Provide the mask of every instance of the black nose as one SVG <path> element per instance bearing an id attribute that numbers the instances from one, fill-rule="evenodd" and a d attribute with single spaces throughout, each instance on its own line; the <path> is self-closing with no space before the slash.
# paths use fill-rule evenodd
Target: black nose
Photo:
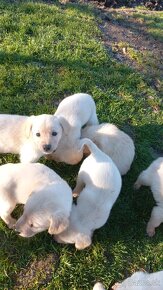
<path id="1" fill-rule="evenodd" d="M 47 144 L 43 145 L 44 152 L 45 150 L 46 152 L 50 150 L 51 149 L 51 145 L 50 144 Z"/>

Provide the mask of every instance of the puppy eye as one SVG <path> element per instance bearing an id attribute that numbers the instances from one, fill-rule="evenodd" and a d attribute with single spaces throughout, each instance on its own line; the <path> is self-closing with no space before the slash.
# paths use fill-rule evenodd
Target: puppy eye
<path id="1" fill-rule="evenodd" d="M 54 131 L 53 133 L 52 131 L 52 136 L 56 136 L 57 134 L 58 133 Z"/>
<path id="2" fill-rule="evenodd" d="M 30 227 L 33 227 L 33 224 L 31 222 Z"/>
<path id="3" fill-rule="evenodd" d="M 39 137 L 40 137 L 40 133 L 36 133 L 36 136 Z"/>

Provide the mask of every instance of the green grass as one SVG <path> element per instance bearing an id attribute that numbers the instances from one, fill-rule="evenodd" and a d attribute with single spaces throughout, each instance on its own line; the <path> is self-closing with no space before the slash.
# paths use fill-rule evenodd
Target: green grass
<path id="1" fill-rule="evenodd" d="M 143 189 L 137 192 L 133 191 L 133 184 L 141 170 L 148 166 L 153 159 L 153 153 L 158 154 L 163 148 L 162 116 L 161 109 L 161 95 L 148 85 L 141 74 L 113 60 L 107 53 L 102 43 L 101 33 L 98 28 L 97 17 L 92 8 L 74 4 L 61 5 L 57 2 L 53 1 L 5 1 L 0 0 L 1 18 L 1 38 L 0 42 L 1 50 L 1 88 L 0 113 L 22 114 L 27 115 L 46 113 L 54 113 L 58 102 L 64 97 L 77 92 L 87 92 L 93 96 L 97 106 L 97 112 L 100 122 L 112 122 L 132 135 L 136 146 L 136 154 L 134 162 L 130 171 L 123 179 L 123 185 L 121 193 L 111 213 L 109 220 L 105 226 L 95 232 L 92 246 L 86 250 L 76 251 L 73 245 L 60 245 L 55 243 L 47 232 L 39 234 L 31 239 L 23 239 L 7 228 L 4 223 L 0 220 L 0 289 L 49 289 L 64 290 L 68 289 L 77 290 L 91 289 L 95 281 L 102 281 L 107 288 L 112 282 L 122 280 L 136 270 L 144 269 L 148 271 L 156 271 L 162 269 L 163 225 L 158 228 L 155 237 L 151 239 L 146 236 L 145 229 L 154 202 L 149 189 Z M 57 256 L 56 263 L 49 264 L 50 270 L 45 267 L 44 272 L 38 265 L 33 278 L 29 278 L 29 283 L 19 288 L 17 280 L 23 268 L 28 275 L 31 264 L 37 260 L 41 262 L 53 253 Z M 75 181 L 79 166 L 71 166 L 45 161 L 42 157 L 41 161 L 52 168 L 68 181 L 71 186 L 75 186 Z M 18 157 L 11 155 L 0 155 L 0 163 L 18 162 Z M 14 215 L 18 216 L 21 209 L 17 208 Z"/>
<path id="2" fill-rule="evenodd" d="M 133 17 L 137 19 L 142 23 L 146 25 L 147 29 L 147 31 L 152 37 L 161 41 L 163 41 L 163 12 L 157 12 L 153 13 L 153 11 L 151 14 L 147 14 L 141 13 L 141 9 L 140 12 L 135 13 L 133 16 Z"/>

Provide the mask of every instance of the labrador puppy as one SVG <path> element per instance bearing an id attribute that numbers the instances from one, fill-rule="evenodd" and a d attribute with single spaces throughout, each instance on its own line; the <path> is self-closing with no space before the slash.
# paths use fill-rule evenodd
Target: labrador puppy
<path id="1" fill-rule="evenodd" d="M 146 230 L 148 235 L 151 237 L 155 235 L 155 228 L 159 226 L 163 221 L 163 157 L 160 157 L 151 163 L 151 164 L 146 170 L 142 171 L 134 185 L 135 189 L 139 189 L 142 185 L 148 186 L 150 187 L 157 205 L 153 207 L 150 219 L 147 225 L 147 229 Z"/>
<path id="2" fill-rule="evenodd" d="M 159 271 L 154 273 L 149 273 L 143 272 L 139 271 L 141 272 L 136 272 L 130 277 L 126 279 L 121 283 L 116 283 L 113 287 L 112 285 L 112 290 L 162 290 L 163 288 L 163 271 Z M 105 290 L 104 287 L 103 290 Z"/>
<path id="3" fill-rule="evenodd" d="M 52 159 L 58 162 L 64 162 L 70 164 L 77 164 L 82 158 L 83 154 L 79 154 L 78 149 L 78 142 L 81 136 L 81 128 L 85 125 L 94 125 L 98 124 L 98 119 L 96 113 L 96 108 L 95 103 L 93 99 L 90 95 L 82 93 L 78 93 L 71 96 L 65 98 L 59 105 L 54 115 L 59 121 L 62 125 L 63 133 L 57 148 L 52 154 L 47 157 L 50 159 Z"/>
<path id="4" fill-rule="evenodd" d="M 37 163 L 32 163 L 24 164 L 20 163 L 16 164 L 11 164 L 10 163 L 0 166 L 0 216 L 9 228 L 14 228 L 16 222 L 16 230 L 19 231 L 21 236 L 26 237 L 32 236 L 41 231 L 48 229 L 50 234 L 59 233 L 68 226 L 70 213 L 72 204 L 72 191 L 66 182 L 52 170 L 43 164 Z M 25 204 L 23 215 L 17 221 L 11 217 L 11 214 L 17 204 Z"/>
<path id="5" fill-rule="evenodd" d="M 119 170 L 121 175 L 125 175 L 128 171 L 129 170 L 134 158 L 135 152 L 135 147 L 133 142 L 131 138 L 125 133 L 119 129 L 114 125 L 109 123 L 102 123 L 104 124 L 89 126 L 87 126 L 81 130 L 81 138 L 88 138 L 92 140 L 104 153 L 111 157 L 114 162 Z"/>
<path id="6" fill-rule="evenodd" d="M 159 271 L 154 273 L 149 273 L 151 274 L 144 272 L 139 271 L 141 272 L 136 272 L 130 277 L 126 279 L 121 283 L 117 283 L 110 288 L 113 290 L 162 290 L 163 288 L 163 271 Z M 105 290 L 105 289 L 102 283 L 98 282 L 94 285 L 93 290 Z"/>
<path id="7" fill-rule="evenodd" d="M 80 168 L 77 179 L 77 183 L 75 188 L 74 193 L 79 196 L 77 200 L 77 205 L 73 204 L 70 217 L 70 223 L 68 228 L 60 234 L 53 236 L 55 240 L 60 243 L 75 243 L 75 247 L 78 249 L 83 249 L 91 245 L 92 241 L 91 241 L 94 230 L 99 228 L 103 226 L 106 222 L 109 216 L 111 209 L 117 198 L 120 192 L 121 186 L 121 177 L 118 169 L 109 156 L 102 152 L 91 140 L 87 139 L 82 139 L 80 144 L 81 146 L 81 151 L 86 145 L 91 153 L 83 162 Z"/>
<path id="8" fill-rule="evenodd" d="M 27 117 L 27 116 L 14 115 L 10 115 L 0 114 L 0 153 L 12 153 L 20 155 L 20 160 L 22 163 L 35 162 L 42 156 L 53 152 L 57 147 L 62 134 L 62 127 L 57 118 L 52 115 L 43 114 L 43 115 Z"/>

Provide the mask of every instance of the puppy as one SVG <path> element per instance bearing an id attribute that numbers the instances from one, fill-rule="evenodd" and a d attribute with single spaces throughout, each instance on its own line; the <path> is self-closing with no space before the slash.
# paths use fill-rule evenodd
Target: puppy
<path id="1" fill-rule="evenodd" d="M 115 125 L 107 123 L 103 123 L 103 124 L 91 126 L 87 126 L 81 130 L 81 138 L 88 138 L 92 140 L 103 152 L 110 156 L 115 163 L 120 172 L 121 176 L 127 173 L 130 168 L 131 165 L 134 158 L 135 152 L 135 147 L 133 142 L 131 138 L 125 133 L 116 127 Z"/>
<path id="2" fill-rule="evenodd" d="M 41 231 L 48 229 L 50 234 L 59 233 L 68 226 L 70 213 L 72 204 L 72 191 L 66 182 L 52 170 L 44 165 L 37 163 L 31 163 L 25 164 L 19 163 L 17 164 L 7 164 L 0 166 L 0 216 L 9 228 L 14 228 L 15 222 L 16 224 L 16 230 L 19 231 L 21 236 L 26 237 L 30 237 Z M 11 214 L 17 204 L 25 204 L 23 215 L 19 219 L 16 223 L 16 220 L 11 217 Z"/>
<path id="3" fill-rule="evenodd" d="M 91 245 L 91 240 L 94 230 L 99 228 L 103 226 L 106 222 L 109 216 L 111 209 L 117 198 L 120 192 L 121 186 L 121 177 L 119 172 L 116 166 L 111 159 L 111 158 L 101 151 L 91 140 L 87 139 L 82 139 L 80 145 L 81 143 L 81 150 L 86 145 L 91 153 L 83 162 L 80 168 L 74 193 L 79 195 L 77 201 L 77 205 L 73 204 L 71 213 L 70 218 L 70 223 L 68 228 L 59 235 L 55 235 L 54 237 L 57 242 L 64 243 L 75 243 L 75 247 L 78 249 L 83 249 Z"/>
<path id="4" fill-rule="evenodd" d="M 35 162 L 42 156 L 52 152 L 55 150 L 61 137 L 62 133 L 62 127 L 57 118 L 52 115 L 43 114 L 43 115 L 27 117 L 28 116 L 10 115 L 6 115 L 2 114 L 0 117 L 0 153 L 14 153 L 20 155 L 20 160 L 22 163 Z"/>
<path id="5" fill-rule="evenodd" d="M 126 279 L 121 283 L 116 283 L 113 287 L 112 285 L 112 290 L 153 290 L 162 290 L 163 288 L 163 271 L 158 271 L 160 272 L 150 273 L 140 272 L 136 272 L 130 277 Z M 105 290 L 104 287 L 103 290 Z"/>
<path id="6" fill-rule="evenodd" d="M 79 93 L 68 97 L 63 100 L 59 105 L 54 115 L 56 117 L 57 117 L 63 128 L 63 133 L 57 148 L 48 158 L 54 160 L 58 162 L 64 162 L 70 164 L 77 164 L 82 158 L 83 154 L 79 154 L 78 149 L 78 142 L 80 138 L 81 134 L 81 130 L 82 126 L 86 125 L 93 125 L 98 124 L 98 121 L 96 113 L 96 107 L 93 98 L 87 94 Z"/>
<path id="7" fill-rule="evenodd" d="M 147 230 L 146 228 L 147 233 L 150 237 L 154 236 L 155 232 L 155 228 L 159 226 L 163 221 L 163 157 L 160 157 L 151 163 L 151 164 L 146 170 L 142 171 L 134 185 L 135 189 L 139 189 L 142 185 L 148 186 L 150 187 L 157 205 L 153 208 L 150 219 L 147 225 Z"/>

